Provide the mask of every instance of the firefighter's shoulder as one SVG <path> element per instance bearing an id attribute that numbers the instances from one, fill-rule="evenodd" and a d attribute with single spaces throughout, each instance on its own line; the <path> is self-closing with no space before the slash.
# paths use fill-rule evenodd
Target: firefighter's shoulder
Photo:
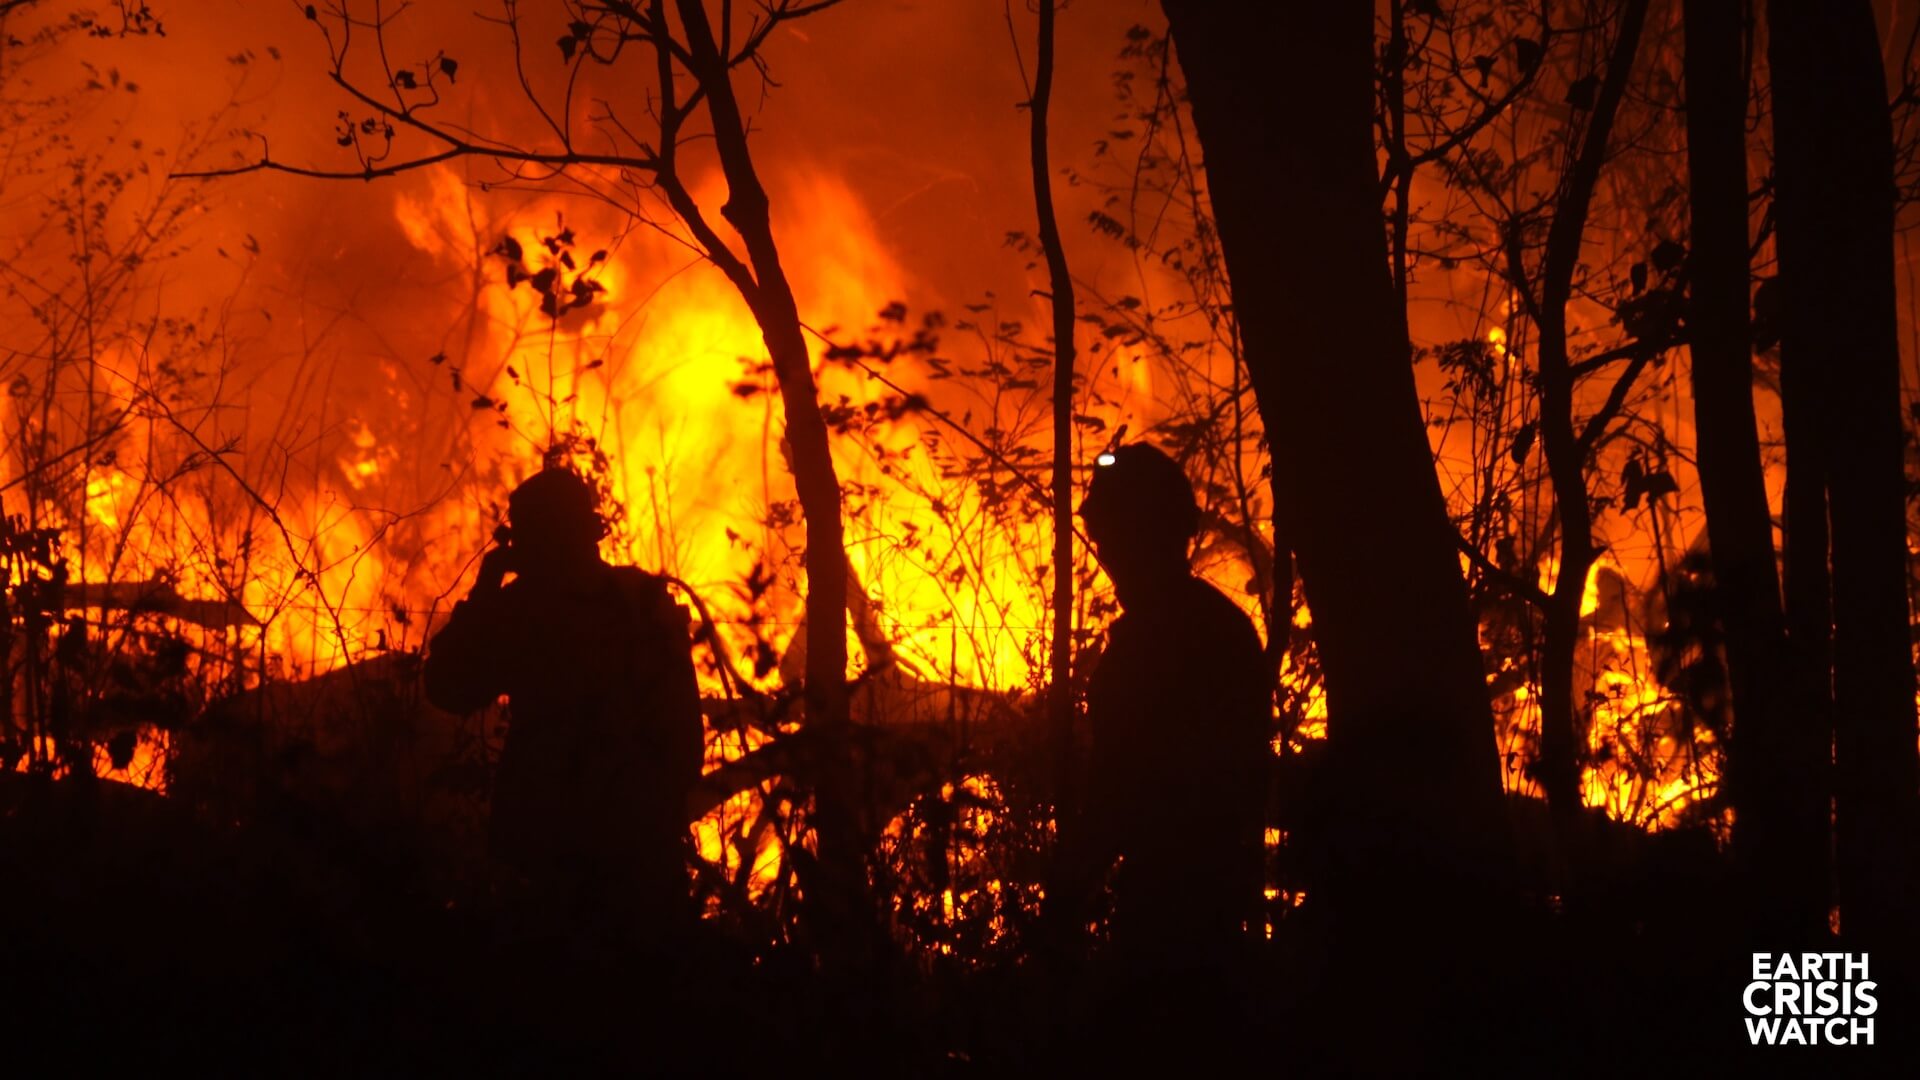
<path id="1" fill-rule="evenodd" d="M 676 600 L 669 586 L 667 577 L 632 566 L 612 567 L 616 585 L 633 609 L 651 622 L 683 631 L 691 624 L 690 616 L 685 607 Z"/>

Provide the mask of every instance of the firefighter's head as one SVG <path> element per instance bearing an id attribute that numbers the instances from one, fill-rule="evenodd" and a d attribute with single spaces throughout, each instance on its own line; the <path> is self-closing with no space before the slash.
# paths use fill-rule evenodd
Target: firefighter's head
<path id="1" fill-rule="evenodd" d="M 1187 546 L 1198 530 L 1199 513 L 1191 485 L 1180 466 L 1160 450 L 1145 444 L 1131 444 L 1101 455 L 1079 513 L 1102 566 L 1121 589 L 1146 576 L 1187 572 Z"/>
<path id="2" fill-rule="evenodd" d="M 608 528 L 598 509 L 598 499 L 592 488 L 577 474 L 565 468 L 549 467 L 529 478 L 510 494 L 508 508 L 516 570 L 522 574 L 597 559 L 597 544 Z"/>

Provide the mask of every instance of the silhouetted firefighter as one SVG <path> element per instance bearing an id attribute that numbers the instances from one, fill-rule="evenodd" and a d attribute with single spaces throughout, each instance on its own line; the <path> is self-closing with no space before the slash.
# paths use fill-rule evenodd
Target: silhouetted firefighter
<path id="1" fill-rule="evenodd" d="M 1198 529 L 1198 511 L 1190 484 L 1177 464 L 1150 445 L 1132 445 L 1103 456 L 1080 512 L 1099 561 L 1114 584 L 1124 613 L 1112 624 L 1086 699 L 1095 744 L 1084 812 L 1066 836 L 1065 909 L 1073 913 L 1118 857 L 1111 934 L 1116 957 L 1134 974 L 1190 971 L 1205 977 L 1217 974 L 1257 915 L 1262 875 L 1262 812 L 1271 696 L 1259 639 L 1247 616 L 1215 588 L 1191 575 L 1187 548 Z M 1178 986 L 1161 986 L 1156 993 L 1181 995 Z"/>
<path id="2" fill-rule="evenodd" d="M 689 651 L 688 617 L 656 575 L 603 562 L 596 547 L 606 530 L 591 488 L 573 472 L 550 467 L 524 482 L 509 497 L 509 525 L 483 559 L 475 587 L 432 640 L 425 666 L 426 695 L 449 712 L 472 711 L 507 695 L 511 715 L 495 787 L 490 838 L 494 852 L 527 878 L 536 890 L 578 920 L 657 930 L 689 914 L 685 856 L 687 788 L 701 774 L 702 742 L 698 689 Z"/>

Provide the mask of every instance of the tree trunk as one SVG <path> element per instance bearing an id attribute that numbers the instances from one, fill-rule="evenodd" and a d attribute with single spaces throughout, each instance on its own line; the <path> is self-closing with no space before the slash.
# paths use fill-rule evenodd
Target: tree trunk
<path id="1" fill-rule="evenodd" d="M 1728 784 L 1735 813 L 1735 846 L 1759 924 L 1772 932 L 1815 933 L 1825 925 L 1827 866 L 1819 771 L 1803 733 L 1814 729 L 1790 707 L 1785 625 L 1752 396 L 1749 247 L 1745 133 L 1747 77 L 1743 61 L 1744 25 L 1742 0 L 1684 0 L 1684 70 L 1691 221 L 1689 330 L 1699 467 L 1719 614 L 1724 628 L 1735 728 L 1729 749 Z"/>
<path id="2" fill-rule="evenodd" d="M 729 190 L 721 213 L 745 242 L 753 280 L 737 281 L 762 332 L 781 391 L 787 440 L 807 537 L 805 718 L 809 726 L 830 735 L 844 733 L 850 724 L 846 683 L 846 602 L 848 575 L 841 514 L 841 496 L 797 306 L 771 231 L 769 199 L 757 176 L 747 142 L 747 126 L 730 83 L 730 70 L 717 45 L 702 0 L 677 0 L 693 72 L 705 93 L 717 153 Z M 864 971 L 877 962 L 882 943 L 869 903 L 863 854 L 850 798 L 855 786 L 849 759 L 838 754 L 815 790 L 813 814 L 817 847 L 814 874 L 806 889 L 814 927 L 831 959 Z"/>
<path id="3" fill-rule="evenodd" d="M 1782 299 L 1789 316 L 1782 345 L 1783 364 L 1799 368 L 1797 389 L 1810 394 L 1827 491 L 1830 541 L 1837 878 L 1843 932 L 1866 942 L 1898 942 L 1911 932 L 1908 908 L 1920 773 L 1916 744 L 1915 682 L 1906 597 L 1905 483 L 1895 284 L 1893 142 L 1873 10 L 1864 0 L 1834 0 L 1818 4 L 1774 0 L 1768 4 L 1776 157 L 1776 211 Z M 1789 441 L 1789 459 L 1803 448 Z"/>
<path id="4" fill-rule="evenodd" d="M 1054 60 L 1054 30 L 1056 10 L 1054 0 L 1040 0 L 1035 82 L 1030 103 L 1030 156 L 1040 241 L 1044 251 L 1049 275 L 1055 357 L 1054 364 L 1052 496 L 1053 500 L 1053 632 L 1050 646 L 1049 741 L 1053 757 L 1056 807 L 1073 806 L 1072 732 L 1074 713 L 1071 676 L 1073 608 L 1073 544 L 1072 427 L 1075 350 L 1074 289 L 1054 207 L 1051 186 L 1047 134 Z"/>
<path id="5" fill-rule="evenodd" d="M 1594 107 L 1587 120 L 1580 149 L 1566 176 L 1549 230 L 1541 270 L 1536 320 L 1540 330 L 1541 435 L 1561 533 L 1555 586 L 1546 606 L 1542 666 L 1542 780 L 1564 859 L 1579 865 L 1578 820 L 1582 803 L 1580 781 L 1586 726 L 1580 722 L 1585 698 L 1574 685 L 1574 661 L 1587 576 L 1599 552 L 1592 540 L 1592 518 L 1585 472 L 1591 445 L 1576 428 L 1573 414 L 1575 382 L 1569 354 L 1567 311 L 1594 192 L 1606 158 L 1611 133 L 1638 48 L 1649 0 L 1627 0 Z"/>
<path id="6" fill-rule="evenodd" d="M 1248 364 L 1272 455 L 1276 516 L 1288 521 L 1324 670 L 1329 706 L 1328 884 L 1336 910 L 1389 920 L 1431 903 L 1463 907 L 1484 898 L 1501 849 L 1500 783 L 1481 657 L 1445 503 L 1438 486 L 1385 251 L 1372 129 L 1374 96 L 1371 4 L 1243 5 L 1197 0 L 1163 0 L 1187 84 Z"/>
<path id="7" fill-rule="evenodd" d="M 771 230 L 769 199 L 757 176 L 747 143 L 745 122 L 700 0 L 677 0 L 699 82 L 706 92 L 717 152 L 729 188 L 722 214 L 744 240 L 755 283 L 746 299 L 761 330 L 780 387 L 797 493 L 805 519 L 808 625 L 806 694 L 809 723 L 833 726 L 846 723 L 846 573 L 840 492 L 796 303 Z"/>

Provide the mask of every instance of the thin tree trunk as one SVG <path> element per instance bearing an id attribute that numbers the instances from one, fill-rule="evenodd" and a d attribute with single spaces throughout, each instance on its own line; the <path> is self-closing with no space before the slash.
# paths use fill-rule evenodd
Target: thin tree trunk
<path id="1" fill-rule="evenodd" d="M 1792 336 L 1783 338 L 1783 364 L 1801 367 L 1820 433 L 1830 528 L 1836 862 L 1843 931 L 1860 941 L 1893 943 L 1910 940 L 1916 802 L 1920 799 L 1920 756 L 1916 756 L 1915 682 L 1906 595 L 1905 484 L 1893 236 L 1895 208 L 1892 134 L 1873 12 L 1863 0 L 1814 3 L 1773 0 L 1768 7 L 1773 88 L 1780 285 Z M 1789 459 L 1802 448 L 1789 441 Z"/>
<path id="2" fill-rule="evenodd" d="M 1409 161 L 1405 115 L 1406 73 L 1409 56 L 1405 0 L 1388 0 L 1389 36 L 1387 50 L 1383 60 L 1382 87 L 1385 98 L 1387 142 L 1386 151 L 1391 203 L 1389 214 L 1389 256 L 1396 307 L 1405 334 L 1406 310 L 1408 297 L 1410 253 L 1408 248 L 1411 213 L 1411 190 L 1413 171 Z"/>
<path id="3" fill-rule="evenodd" d="M 1820 772 L 1802 734 L 1813 729 L 1790 706 L 1785 623 L 1753 403 L 1745 126 L 1747 99 L 1742 0 L 1684 0 L 1684 67 L 1691 223 L 1689 330 L 1699 467 L 1718 606 L 1724 630 L 1735 726 L 1728 769 L 1737 851 L 1761 925 L 1778 932 L 1816 932 L 1825 924 L 1827 869 Z"/>
<path id="4" fill-rule="evenodd" d="M 1580 762 L 1586 726 L 1578 721 L 1583 701 L 1574 684 L 1574 660 L 1587 575 L 1597 557 L 1586 478 L 1587 441 L 1576 430 L 1573 416 L 1575 381 L 1568 350 L 1567 311 L 1592 199 L 1606 156 L 1614 122 L 1638 48 L 1649 0 L 1627 0 L 1595 105 L 1587 122 L 1580 150 L 1567 174 L 1549 231 L 1541 271 L 1536 320 L 1540 329 L 1541 435 L 1560 528 L 1559 559 L 1555 585 L 1546 605 L 1542 665 L 1542 780 L 1565 857 L 1578 861 L 1573 829 L 1581 806 Z"/>
<path id="5" fill-rule="evenodd" d="M 693 72 L 704 90 L 717 154 L 729 188 L 721 213 L 745 243 L 752 279 L 735 278 L 761 330 L 781 389 L 787 443 L 806 530 L 806 719 L 809 726 L 833 736 L 850 726 L 846 685 L 846 601 L 848 574 L 841 516 L 841 496 L 797 306 L 772 233 L 768 197 L 757 176 L 747 141 L 747 127 L 731 84 L 727 59 L 721 54 L 701 0 L 677 0 Z M 868 901 L 863 855 L 850 797 L 855 787 L 846 756 L 834 755 L 815 793 L 816 869 L 807 898 L 825 949 L 861 969 L 872 965 L 880 942 Z"/>
<path id="6" fill-rule="evenodd" d="M 1073 806 L 1072 734 L 1074 707 L 1072 694 L 1073 558 L 1072 416 L 1076 349 L 1074 344 L 1075 306 L 1074 289 L 1056 215 L 1051 187 L 1047 127 L 1054 64 L 1055 0 L 1040 0 L 1035 80 L 1029 105 L 1031 166 L 1039 234 L 1049 274 L 1055 356 L 1053 411 L 1054 456 L 1052 466 L 1053 526 L 1053 633 L 1050 646 L 1049 739 L 1053 757 L 1056 806 Z"/>
<path id="7" fill-rule="evenodd" d="M 847 723 L 846 666 L 846 570 L 840 492 L 796 302 L 772 233 L 768 195 L 760 182 L 747 143 L 747 128 L 700 0 L 677 0 L 696 74 L 706 94 L 717 154 L 728 184 L 728 199 L 720 212 L 744 240 L 754 277 L 745 297 L 764 337 L 780 388 L 797 493 L 805 519 L 808 629 L 806 694 L 809 724 L 836 726 Z"/>

